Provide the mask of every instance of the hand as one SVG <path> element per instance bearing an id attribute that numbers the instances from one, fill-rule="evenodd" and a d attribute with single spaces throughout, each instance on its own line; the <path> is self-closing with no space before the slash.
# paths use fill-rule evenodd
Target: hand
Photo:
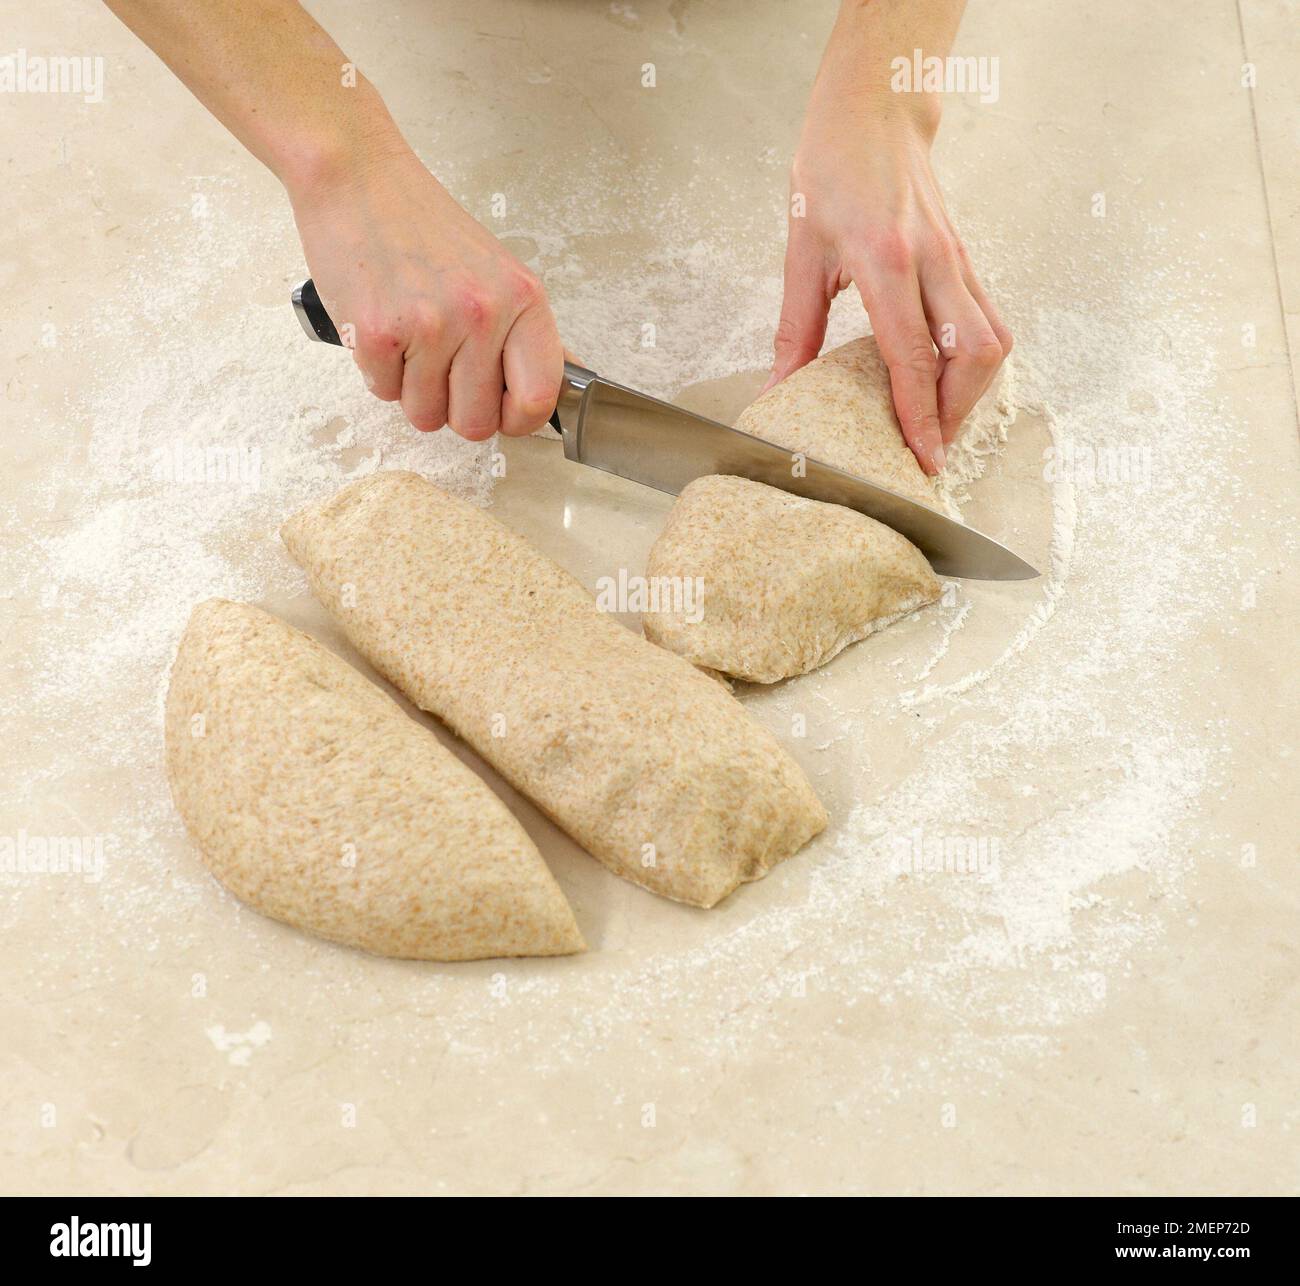
<path id="1" fill-rule="evenodd" d="M 903 434 L 924 470 L 932 475 L 944 467 L 946 448 L 1012 348 L 1012 338 L 976 277 L 968 255 L 948 218 L 928 157 L 938 118 L 930 99 L 898 95 L 873 102 L 839 96 L 818 81 L 792 169 L 792 205 L 784 273 L 784 302 L 775 340 L 775 359 L 770 386 L 819 355 L 831 300 L 851 283 L 856 284 L 890 374 L 893 399 Z M 805 217 L 796 217 L 796 193 L 803 197 Z M 921 100 L 904 106 L 897 101 L 904 97 Z"/>
<path id="2" fill-rule="evenodd" d="M 527 435 L 544 424 L 555 406 L 562 378 L 563 351 L 552 312 L 538 279 L 460 207 L 404 144 L 375 149 L 367 158 L 289 189 L 309 269 L 329 314 L 346 340 L 371 392 L 385 401 L 400 401 L 407 419 L 420 431 L 434 431 L 446 424 L 466 439 L 480 441 L 499 431 L 512 436 Z"/>

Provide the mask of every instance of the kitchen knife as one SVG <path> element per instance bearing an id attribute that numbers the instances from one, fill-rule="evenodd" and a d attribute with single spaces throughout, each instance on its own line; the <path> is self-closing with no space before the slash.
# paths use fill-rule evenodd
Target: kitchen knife
<path id="1" fill-rule="evenodd" d="M 919 548 L 939 575 L 991 580 L 1020 580 L 1039 576 L 1038 571 L 992 538 L 933 509 L 854 475 L 605 379 L 590 370 L 566 361 L 561 392 L 551 423 L 561 435 L 566 458 L 675 495 L 697 477 L 724 473 L 771 485 L 797 495 L 854 509 L 895 529 Z M 310 278 L 293 291 L 293 306 L 306 333 L 312 340 L 341 345 L 339 336 Z"/>

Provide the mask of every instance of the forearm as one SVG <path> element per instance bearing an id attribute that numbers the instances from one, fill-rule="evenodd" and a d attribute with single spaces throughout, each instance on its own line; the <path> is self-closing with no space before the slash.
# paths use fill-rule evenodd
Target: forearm
<path id="1" fill-rule="evenodd" d="M 811 94 L 814 104 L 836 105 L 849 116 L 869 115 L 874 129 L 887 130 L 896 124 L 921 128 L 931 137 L 937 128 L 940 111 L 939 95 L 925 92 L 897 93 L 893 88 L 895 58 L 911 60 L 916 49 L 926 57 L 946 58 L 951 51 L 965 6 L 965 0 L 843 0 Z"/>
<path id="2" fill-rule="evenodd" d="M 406 146 L 375 88 L 358 73 L 345 75 L 346 57 L 332 39 L 295 0 L 105 0 L 109 8 L 160 57 L 210 111 L 292 192 L 352 172 L 373 158 L 404 150 Z"/>
<path id="3" fill-rule="evenodd" d="M 113 12 L 159 55 L 215 116 L 282 180 L 288 192 L 308 269 L 375 396 L 400 404 L 413 426 L 431 432 L 447 425 L 469 439 L 526 434 L 545 424 L 558 398 L 565 353 L 544 290 L 535 276 L 450 197 L 405 143 L 374 88 L 353 70 L 340 49 L 295 0 L 106 0 Z"/>

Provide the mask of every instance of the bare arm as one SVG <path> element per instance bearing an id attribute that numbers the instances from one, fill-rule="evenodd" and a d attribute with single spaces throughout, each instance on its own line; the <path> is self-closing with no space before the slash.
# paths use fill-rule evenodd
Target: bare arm
<path id="1" fill-rule="evenodd" d="M 537 279 L 461 208 L 419 161 L 397 128 L 376 89 L 352 67 L 332 38 L 293 0 L 106 0 L 113 12 L 156 52 L 212 113 L 283 182 L 293 209 L 309 267 L 335 323 L 355 329 L 355 358 L 374 394 L 398 401 L 415 427 L 429 431 L 448 423 L 462 435 L 480 440 L 497 430 L 527 434 L 546 420 L 558 394 L 563 354 L 551 311 Z"/>
<path id="2" fill-rule="evenodd" d="M 783 308 L 776 336 L 772 383 L 809 362 L 821 349 L 831 299 L 851 283 L 857 286 L 890 373 L 895 406 L 906 439 L 924 468 L 933 474 L 943 467 L 948 444 L 1012 347 L 1012 338 L 977 279 L 967 253 L 949 219 L 928 159 L 940 116 L 940 96 L 931 92 L 898 92 L 892 84 L 894 58 L 913 59 L 914 50 L 942 58 L 950 54 L 965 0 L 844 0 L 816 79 L 792 170 L 791 191 L 803 196 L 803 213 L 790 217 Z"/>
<path id="3" fill-rule="evenodd" d="M 377 92 L 358 72 L 355 87 L 344 86 L 346 55 L 295 0 L 205 0 L 179 4 L 172 0 L 106 0 L 109 8 L 156 53 L 210 111 L 288 187 L 319 179 L 326 168 L 343 169 L 381 150 L 397 151 L 406 146 Z"/>

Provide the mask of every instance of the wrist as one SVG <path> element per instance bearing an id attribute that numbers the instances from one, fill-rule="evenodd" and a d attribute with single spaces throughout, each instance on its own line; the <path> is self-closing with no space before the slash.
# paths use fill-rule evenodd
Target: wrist
<path id="1" fill-rule="evenodd" d="M 861 118 L 864 129 L 876 136 L 895 136 L 923 146 L 928 151 L 937 135 L 942 113 L 942 96 L 936 93 L 896 91 L 887 87 L 882 91 L 875 91 L 863 105 Z"/>
<path id="2" fill-rule="evenodd" d="M 419 163 L 374 90 L 365 91 L 359 86 L 356 92 L 373 100 L 357 104 L 360 109 L 318 124 L 286 142 L 271 167 L 283 185 L 293 205 L 319 200 L 356 183 L 369 170 L 409 160 Z"/>
<path id="3" fill-rule="evenodd" d="M 811 102 L 795 155 L 795 167 L 825 155 L 853 154 L 864 148 L 879 154 L 892 152 L 928 156 L 938 127 L 940 109 L 938 103 L 898 102 L 904 96 L 890 94 L 887 89 L 883 95 L 877 92 L 838 96 L 827 110 L 816 97 Z"/>
<path id="4" fill-rule="evenodd" d="M 904 135 L 929 147 L 938 131 L 942 108 L 942 95 L 899 83 L 896 71 L 898 58 L 912 59 L 917 46 L 923 46 L 926 52 L 946 55 L 954 39 L 961 5 L 950 1 L 938 21 L 919 22 L 915 19 L 912 0 L 843 0 L 813 87 L 808 115 L 817 110 L 849 114 L 855 126 L 876 135 Z"/>

